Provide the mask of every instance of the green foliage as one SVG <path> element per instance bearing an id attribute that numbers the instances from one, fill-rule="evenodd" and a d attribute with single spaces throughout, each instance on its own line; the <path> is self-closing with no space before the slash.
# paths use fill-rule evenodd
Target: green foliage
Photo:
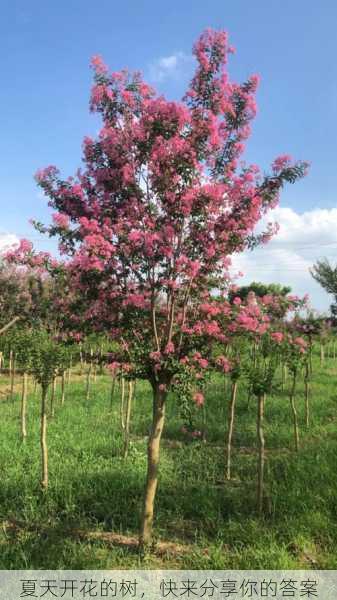
<path id="1" fill-rule="evenodd" d="M 254 281 L 248 285 L 244 286 L 240 286 L 235 292 L 231 292 L 229 296 L 230 301 L 237 297 L 244 301 L 247 297 L 250 292 L 254 292 L 257 297 L 262 297 L 266 295 L 280 296 L 284 296 L 288 295 L 291 291 L 291 287 L 287 286 L 283 286 L 277 283 L 267 284 L 262 283 Z"/>
<path id="2" fill-rule="evenodd" d="M 325 258 L 317 261 L 310 270 L 312 276 L 323 288 L 328 293 L 334 295 L 334 303 L 330 307 L 331 313 L 336 325 L 337 321 L 337 263 L 334 267 L 327 258 Z"/>
<path id="3" fill-rule="evenodd" d="M 32 358 L 31 369 L 34 376 L 37 381 L 43 388 L 47 388 L 53 380 L 56 374 L 62 373 L 69 367 L 70 353 L 69 348 L 56 342 L 44 331 L 36 331 L 35 336 L 34 345 L 32 349 Z"/>

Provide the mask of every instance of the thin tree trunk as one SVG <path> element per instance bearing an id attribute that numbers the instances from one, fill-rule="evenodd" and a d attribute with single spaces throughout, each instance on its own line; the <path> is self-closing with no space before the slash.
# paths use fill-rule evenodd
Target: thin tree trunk
<path id="1" fill-rule="evenodd" d="M 14 401 L 14 397 L 15 377 L 15 356 L 13 353 L 11 360 L 11 370 L 10 389 L 10 396 L 9 396 L 12 401 Z"/>
<path id="2" fill-rule="evenodd" d="M 159 462 L 160 454 L 160 443 L 164 425 L 165 417 L 165 403 L 167 392 L 159 390 L 159 385 L 157 382 L 153 389 L 153 417 L 151 430 L 148 442 L 148 451 L 147 474 L 144 497 L 143 511 L 140 532 L 139 543 L 141 548 L 149 545 L 152 541 L 152 535 L 154 508 L 154 504 L 158 481 Z"/>
<path id="3" fill-rule="evenodd" d="M 237 388 L 237 381 L 233 381 L 232 384 L 231 395 L 228 409 L 228 423 L 227 446 L 227 452 L 226 475 L 226 479 L 229 480 L 231 479 L 231 460 L 232 440 L 234 425 L 235 411 L 235 407 Z"/>
<path id="4" fill-rule="evenodd" d="M 257 497 L 257 506 L 259 514 L 262 514 L 263 508 L 264 482 L 264 475 L 265 453 L 265 444 L 263 424 L 264 422 L 264 413 L 265 395 L 261 394 L 258 398 L 257 428 L 258 448 L 258 474 Z"/>
<path id="5" fill-rule="evenodd" d="M 69 368 L 68 367 L 67 378 L 67 383 L 69 386 L 71 379 L 72 362 L 72 355 L 70 355 Z"/>
<path id="6" fill-rule="evenodd" d="M 295 451 L 297 452 L 299 449 L 299 436 L 298 423 L 296 406 L 295 401 L 296 378 L 296 373 L 293 377 L 293 381 L 290 396 L 290 402 L 292 411 L 293 419 L 294 433 L 294 437 Z"/>
<path id="7" fill-rule="evenodd" d="M 8 323 L 0 329 L 0 335 L 2 334 L 19 320 L 21 318 L 18 316 L 16 316 Z"/>
<path id="8" fill-rule="evenodd" d="M 86 388 L 86 401 L 88 402 L 90 398 L 90 389 L 91 379 L 92 365 L 92 361 L 90 361 L 87 373 Z"/>
<path id="9" fill-rule="evenodd" d="M 27 396 L 27 391 L 28 377 L 26 372 L 23 373 L 22 385 L 21 408 L 21 432 L 22 442 L 25 442 L 27 436 L 26 425 L 26 418 Z"/>
<path id="10" fill-rule="evenodd" d="M 11 377 L 12 369 L 13 353 L 12 349 L 11 351 L 10 349 L 9 358 L 9 363 L 8 367 L 9 371 L 9 377 Z"/>
<path id="11" fill-rule="evenodd" d="M 47 416 L 46 405 L 48 386 L 42 386 L 41 407 L 40 435 L 41 453 L 41 463 L 42 467 L 41 480 L 41 486 L 43 491 L 46 491 L 48 487 L 48 458 L 47 435 Z"/>
<path id="12" fill-rule="evenodd" d="M 207 440 L 206 438 L 207 422 L 207 415 L 206 406 L 204 402 L 202 405 L 202 424 L 203 422 L 202 431 L 202 440 L 205 444 Z"/>
<path id="13" fill-rule="evenodd" d="M 320 365 L 322 366 L 324 362 L 325 358 L 324 346 L 321 342 L 320 345 Z"/>
<path id="14" fill-rule="evenodd" d="M 310 420 L 310 416 L 309 395 L 310 388 L 309 379 L 309 367 L 308 362 L 306 362 L 305 369 L 305 375 L 304 379 L 305 387 L 305 413 L 306 427 L 309 428 Z"/>
<path id="15" fill-rule="evenodd" d="M 50 409 L 51 417 L 53 418 L 55 414 L 55 404 L 56 386 L 56 375 L 54 375 L 54 377 L 52 381 L 52 389 L 51 396 Z"/>
<path id="16" fill-rule="evenodd" d="M 124 437 L 124 441 L 123 458 L 126 459 L 128 454 L 129 449 L 130 431 L 130 425 L 131 409 L 133 394 L 133 381 L 128 381 L 128 392 L 126 408 L 125 423 Z"/>
<path id="17" fill-rule="evenodd" d="M 125 428 L 124 409 L 125 389 L 125 381 L 123 377 L 121 379 L 121 400 L 120 409 L 121 427 L 123 431 Z"/>
<path id="18" fill-rule="evenodd" d="M 65 382 L 66 376 L 66 375 L 65 371 L 62 372 L 61 381 L 61 405 L 64 405 L 65 401 L 65 386 L 66 380 Z"/>

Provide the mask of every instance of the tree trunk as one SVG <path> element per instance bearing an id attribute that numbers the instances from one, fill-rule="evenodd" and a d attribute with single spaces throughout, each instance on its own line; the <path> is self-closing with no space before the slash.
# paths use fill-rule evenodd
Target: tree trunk
<path id="1" fill-rule="evenodd" d="M 27 391 L 28 377 L 26 372 L 24 372 L 23 375 L 22 386 L 21 407 L 21 432 L 22 442 L 25 442 L 27 434 L 26 427 L 26 415 L 27 395 Z"/>
<path id="2" fill-rule="evenodd" d="M 320 366 L 322 366 L 324 362 L 325 358 L 324 346 L 321 342 L 320 347 Z"/>
<path id="3" fill-rule="evenodd" d="M 232 442 L 232 438 L 234 426 L 235 411 L 235 407 L 237 388 L 237 381 L 233 381 L 232 384 L 231 395 L 228 410 L 228 424 L 227 447 L 227 454 L 226 475 L 226 479 L 230 481 L 231 475 L 231 458 Z"/>
<path id="4" fill-rule="evenodd" d="M 41 486 L 43 491 L 46 491 L 48 487 L 48 459 L 47 436 L 47 416 L 46 405 L 48 386 L 42 386 L 41 405 L 40 437 L 41 451 L 41 464 L 42 468 L 41 477 Z"/>
<path id="5" fill-rule="evenodd" d="M 130 425 L 131 409 L 133 394 L 133 382 L 129 380 L 128 385 L 128 394 L 126 408 L 125 422 L 124 441 L 123 458 L 126 459 L 128 454 L 129 449 L 130 429 Z"/>
<path id="6" fill-rule="evenodd" d="M 69 386 L 71 379 L 72 362 L 72 356 L 70 353 L 69 369 L 68 367 L 67 378 L 67 383 Z"/>
<path id="7" fill-rule="evenodd" d="M 165 417 L 165 404 L 167 392 L 159 390 L 159 385 L 157 382 L 153 388 L 153 417 L 151 429 L 148 442 L 148 451 L 147 474 L 144 497 L 143 512 L 140 532 L 139 543 L 141 548 L 150 545 L 152 541 L 152 530 L 153 524 L 154 504 L 158 480 L 160 449 L 160 443 L 164 425 Z"/>
<path id="8" fill-rule="evenodd" d="M 297 413 L 295 401 L 296 376 L 295 374 L 293 377 L 293 381 L 290 396 L 290 402 L 292 411 L 293 419 L 294 431 L 294 435 L 295 451 L 297 452 L 299 449 L 299 435 L 298 426 Z"/>
<path id="9" fill-rule="evenodd" d="M 12 369 L 13 353 L 12 349 L 11 351 L 10 349 L 9 358 L 9 363 L 8 367 L 9 371 L 9 377 L 11 377 Z"/>
<path id="10" fill-rule="evenodd" d="M 90 360 L 89 367 L 87 372 L 86 389 L 86 402 L 88 402 L 90 398 L 90 391 L 91 377 L 92 367 L 92 363 Z"/>
<path id="11" fill-rule="evenodd" d="M 258 474 L 257 497 L 257 506 L 259 514 L 262 514 L 263 508 L 264 479 L 265 450 L 265 444 L 263 424 L 264 420 L 264 411 L 265 397 L 263 394 L 258 397 L 257 430 L 258 446 Z"/>
<path id="12" fill-rule="evenodd" d="M 125 427 L 124 410 L 125 389 L 125 381 L 123 377 L 121 379 L 121 400 L 120 409 L 121 427 L 124 432 Z"/>
<path id="13" fill-rule="evenodd" d="M 10 397 L 11 401 L 14 401 L 14 397 L 15 377 L 15 356 L 13 353 L 11 360 L 11 367 L 10 386 Z"/>
<path id="14" fill-rule="evenodd" d="M 55 404 L 56 386 L 56 375 L 55 375 L 52 381 L 52 389 L 50 407 L 51 417 L 53 418 L 55 414 Z"/>
<path id="15" fill-rule="evenodd" d="M 65 380 L 65 375 L 66 377 L 65 371 L 62 372 L 61 383 L 61 405 L 64 405 L 65 401 L 65 385 L 66 381 Z"/>
<path id="16" fill-rule="evenodd" d="M 309 367 L 308 362 L 306 362 L 305 369 L 305 375 L 304 379 L 305 387 L 305 413 L 306 427 L 309 428 L 310 420 L 310 416 L 309 395 L 309 390 L 310 392 L 309 385 Z"/>

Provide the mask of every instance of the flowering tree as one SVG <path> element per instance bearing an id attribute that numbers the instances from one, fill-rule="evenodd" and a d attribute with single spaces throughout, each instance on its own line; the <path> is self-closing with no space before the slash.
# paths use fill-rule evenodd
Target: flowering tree
<path id="1" fill-rule="evenodd" d="M 222 333 L 208 309 L 208 301 L 214 289 L 220 293 L 224 290 L 231 254 L 268 240 L 274 231 L 271 225 L 264 234 L 253 236 L 254 226 L 268 210 L 277 204 L 280 189 L 286 181 L 293 182 L 305 174 L 306 163 L 292 163 L 287 155 L 274 160 L 271 176 L 261 176 L 257 166 L 239 163 L 256 109 L 254 98 L 259 78 L 254 75 L 241 85 L 229 80 L 226 68 L 228 54 L 232 52 L 226 32 L 206 30 L 195 44 L 193 52 L 197 62 L 196 72 L 182 102 L 169 101 L 158 95 L 142 79 L 139 73 L 120 72 L 111 74 L 98 56 L 92 60 L 95 77 L 91 98 L 91 110 L 101 114 L 103 125 L 97 140 L 84 138 L 84 168 L 66 180 L 61 179 L 56 167 L 49 167 L 37 173 L 37 180 L 55 211 L 52 226 L 35 225 L 41 230 L 60 237 L 60 251 L 69 257 L 65 267 L 82 300 L 83 317 L 97 328 L 103 328 L 120 341 L 120 353 L 114 358 L 137 375 L 147 379 L 153 387 L 153 418 L 148 447 L 148 466 L 140 540 L 143 545 L 151 541 L 154 504 L 158 475 L 160 441 L 164 424 L 166 399 L 173 382 L 186 367 L 188 357 L 197 351 L 204 362 L 204 341 L 217 339 Z"/>

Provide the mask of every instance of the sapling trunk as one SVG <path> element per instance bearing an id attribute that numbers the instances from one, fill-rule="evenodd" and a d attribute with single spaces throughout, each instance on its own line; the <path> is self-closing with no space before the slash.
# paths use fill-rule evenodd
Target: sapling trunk
<path id="1" fill-rule="evenodd" d="M 160 443 L 164 425 L 165 417 L 165 403 L 167 392 L 161 390 L 159 385 L 156 381 L 153 388 L 153 416 L 151 429 L 148 442 L 148 451 L 147 474 L 144 497 L 143 509 L 139 541 L 140 547 L 143 548 L 150 545 L 152 541 L 152 535 L 154 508 L 154 504 L 158 481 L 159 462 L 160 454 Z"/>
<path id="2" fill-rule="evenodd" d="M 312 375 L 313 371 L 312 351 L 312 343 L 310 339 L 309 348 L 309 367 L 310 375 Z"/>
<path id="3" fill-rule="evenodd" d="M 128 383 L 128 391 L 126 407 L 125 420 L 124 441 L 123 458 L 126 459 L 128 454 L 129 449 L 130 433 L 130 425 L 131 409 L 133 394 L 133 382 L 130 380 Z"/>
<path id="4" fill-rule="evenodd" d="M 100 359 L 99 370 L 99 374 L 102 375 L 104 374 L 104 369 L 103 352 L 103 348 L 101 345 L 100 350 Z"/>
<path id="5" fill-rule="evenodd" d="M 14 353 L 12 358 L 11 365 L 11 369 L 10 388 L 10 398 L 13 402 L 14 400 L 14 396 L 15 378 L 15 356 Z"/>
<path id="6" fill-rule="evenodd" d="M 8 367 L 9 373 L 9 377 L 11 377 L 12 369 L 13 353 L 12 349 L 11 351 L 10 349 L 9 358 L 9 362 Z"/>
<path id="7" fill-rule="evenodd" d="M 310 420 L 310 416 L 309 395 L 310 388 L 309 375 L 309 367 L 308 362 L 306 362 L 305 367 L 304 383 L 305 385 L 305 413 L 306 427 L 309 428 Z"/>
<path id="8" fill-rule="evenodd" d="M 121 396 L 120 411 L 121 427 L 123 431 L 125 428 L 124 408 L 125 392 L 125 381 L 123 377 L 121 379 Z"/>
<path id="9" fill-rule="evenodd" d="M 48 386 L 42 384 L 41 405 L 40 435 L 41 455 L 41 486 L 43 491 L 46 491 L 48 487 L 48 458 L 47 435 L 47 410 L 46 410 Z"/>
<path id="10" fill-rule="evenodd" d="M 52 389 L 51 394 L 50 409 L 51 417 L 53 418 L 55 414 L 55 405 L 56 387 L 56 375 L 54 375 L 52 382 Z"/>
<path id="11" fill-rule="evenodd" d="M 202 432 L 202 440 L 205 444 L 206 443 L 206 439 L 207 421 L 207 414 L 205 402 L 202 405 L 202 421 L 203 425 Z"/>
<path id="12" fill-rule="evenodd" d="M 297 376 L 296 371 L 293 375 L 292 388 L 291 386 L 290 397 L 290 401 L 293 418 L 294 434 L 294 439 L 295 451 L 297 452 L 299 449 L 299 436 L 298 423 L 296 405 L 295 401 L 296 379 Z"/>
<path id="13" fill-rule="evenodd" d="M 67 378 L 67 383 L 69 386 L 71 379 L 72 362 L 72 355 L 70 355 L 69 368 L 68 367 Z"/>
<path id="14" fill-rule="evenodd" d="M 66 381 L 65 380 L 65 375 L 66 377 L 65 371 L 62 372 L 61 381 L 61 405 L 64 405 L 65 401 L 65 385 Z"/>
<path id="15" fill-rule="evenodd" d="M 261 394 L 258 398 L 257 425 L 258 453 L 258 473 L 257 496 L 257 506 L 259 514 L 262 514 L 263 508 L 264 482 L 264 475 L 265 453 L 265 444 L 263 424 L 264 424 L 264 413 L 265 395 Z"/>
<path id="16" fill-rule="evenodd" d="M 26 419 L 27 397 L 28 377 L 26 372 L 23 373 L 22 385 L 21 408 L 21 432 L 22 442 L 25 442 L 27 436 L 26 425 Z"/>
<path id="17" fill-rule="evenodd" d="M 325 355 L 324 346 L 321 342 L 320 344 L 320 365 L 322 366 L 324 362 L 325 358 Z"/>
<path id="18" fill-rule="evenodd" d="M 86 386 L 86 401 L 88 402 L 90 398 L 91 377 L 92 369 L 92 361 L 90 361 L 87 373 Z"/>
<path id="19" fill-rule="evenodd" d="M 237 382 L 236 380 L 232 382 L 231 393 L 228 409 L 228 422 L 227 445 L 227 452 L 226 475 L 226 479 L 230 481 L 231 475 L 231 460 L 232 440 L 234 425 L 235 411 L 235 407 L 237 388 Z"/>

